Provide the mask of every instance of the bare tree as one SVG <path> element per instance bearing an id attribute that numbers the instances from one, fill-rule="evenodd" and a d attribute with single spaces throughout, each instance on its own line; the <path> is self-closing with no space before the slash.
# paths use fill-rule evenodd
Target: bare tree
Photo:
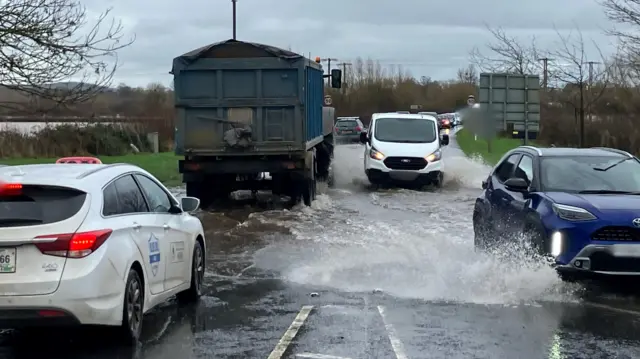
<path id="1" fill-rule="evenodd" d="M 42 107 L 45 102 L 49 108 L 85 101 L 101 92 L 110 85 L 114 73 L 118 66 L 117 51 L 131 44 L 134 39 L 124 40 L 121 23 L 110 18 L 110 10 L 105 11 L 94 20 L 89 20 L 92 15 L 87 14 L 86 10 L 77 0 L 5 0 L 0 3 L 0 85 L 23 94 L 28 100 L 37 101 Z M 22 105 L 19 103 L 5 103 L 0 105 Z"/>
<path id="2" fill-rule="evenodd" d="M 476 47 L 470 52 L 470 61 L 482 71 L 493 72 L 500 72 L 522 74 L 530 74 L 540 72 L 540 64 L 538 60 L 538 51 L 536 45 L 535 37 L 532 37 L 529 44 L 523 45 L 520 39 L 507 35 L 505 31 L 501 28 L 491 28 L 487 25 L 487 29 L 491 34 L 494 40 L 487 44 L 484 53 Z"/>
<path id="3" fill-rule="evenodd" d="M 478 74 L 474 65 L 472 64 L 471 64 L 467 67 L 458 69 L 457 74 L 457 78 L 458 82 L 462 83 L 471 84 L 476 84 L 478 80 Z"/>
<path id="4" fill-rule="evenodd" d="M 608 34 L 614 36 L 620 43 L 625 54 L 634 59 L 633 64 L 640 69 L 640 63 L 636 60 L 640 59 L 640 25 L 640 0 L 600 0 L 600 4 L 604 7 L 605 13 L 610 20 L 618 24 L 623 25 L 627 29 L 619 30 L 614 28 L 609 30 Z"/>
<path id="5" fill-rule="evenodd" d="M 567 96 L 566 104 L 572 105 L 579 120 L 579 143 L 581 147 L 585 146 L 585 112 L 589 112 L 588 116 L 591 120 L 590 108 L 604 93 L 608 85 L 610 72 L 608 63 L 597 45 L 593 42 L 594 47 L 598 53 L 596 58 L 590 58 L 586 50 L 585 41 L 582 34 L 579 30 L 565 35 L 556 30 L 559 39 L 557 49 L 549 52 L 549 55 L 555 59 L 552 75 L 559 84 L 564 85 L 564 91 Z"/>

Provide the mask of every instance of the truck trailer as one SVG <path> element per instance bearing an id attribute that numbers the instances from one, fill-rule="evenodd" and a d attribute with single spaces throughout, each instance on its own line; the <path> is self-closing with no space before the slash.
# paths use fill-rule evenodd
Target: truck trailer
<path id="1" fill-rule="evenodd" d="M 185 157 L 178 164 L 188 195 L 199 198 L 203 207 L 211 205 L 214 201 L 228 198 L 230 193 L 237 190 L 270 190 L 277 195 L 287 195 L 294 204 L 301 200 L 308 206 L 315 197 L 317 180 L 328 180 L 334 145 L 333 130 L 335 111 L 324 106 L 324 76 L 321 64 L 293 52 L 262 44 L 232 40 L 227 40 L 196 49 L 175 58 L 171 72 L 174 78 L 176 120 L 175 139 L 175 154 Z M 341 74 L 336 74 L 331 82 L 333 87 L 341 87 Z"/>

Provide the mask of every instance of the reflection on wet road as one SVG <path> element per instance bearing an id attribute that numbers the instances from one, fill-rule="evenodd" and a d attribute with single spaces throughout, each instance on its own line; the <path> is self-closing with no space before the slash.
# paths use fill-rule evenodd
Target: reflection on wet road
<path id="1" fill-rule="evenodd" d="M 473 249 L 471 219 L 472 203 L 489 168 L 464 158 L 453 142 L 446 150 L 447 172 L 445 188 L 439 192 L 399 190 L 370 191 L 362 170 L 363 149 L 358 145 L 339 146 L 336 156 L 336 189 L 324 189 L 311 208 L 298 207 L 287 210 L 270 203 L 262 206 L 240 204 L 226 212 L 202 213 L 209 242 L 207 293 L 197 306 L 184 307 L 170 303 L 146 316 L 142 345 L 133 351 L 112 344 L 107 333 L 84 330 L 76 332 L 54 330 L 37 333 L 17 333 L 0 336 L 0 358 L 216 358 L 408 359 L 419 358 L 563 358 L 640 358 L 640 300 L 619 295 L 584 293 L 581 288 L 561 283 L 549 267 L 517 256 L 508 261 L 477 255 Z"/>

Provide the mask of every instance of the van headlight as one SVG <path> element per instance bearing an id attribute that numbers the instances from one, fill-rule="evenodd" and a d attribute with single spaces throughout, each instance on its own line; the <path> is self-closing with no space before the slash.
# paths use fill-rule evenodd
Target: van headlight
<path id="1" fill-rule="evenodd" d="M 384 154 L 378 151 L 373 148 L 371 148 L 369 152 L 370 159 L 371 158 L 377 160 L 382 160 L 385 158 Z"/>
<path id="2" fill-rule="evenodd" d="M 438 161 L 442 158 L 442 154 L 441 150 L 436 150 L 436 151 L 429 155 L 424 158 L 429 162 L 433 162 Z"/>
<path id="3" fill-rule="evenodd" d="M 583 208 L 572 206 L 560 204 L 553 204 L 552 209 L 556 215 L 562 219 L 569 221 L 588 221 L 597 219 L 597 217 L 587 210 Z"/>

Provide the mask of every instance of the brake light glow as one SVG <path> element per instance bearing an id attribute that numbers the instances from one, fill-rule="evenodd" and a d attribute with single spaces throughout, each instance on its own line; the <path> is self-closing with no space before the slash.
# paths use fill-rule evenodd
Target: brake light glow
<path id="1" fill-rule="evenodd" d="M 22 190 L 23 188 L 22 184 L 12 183 L 0 183 L 0 195 L 5 196 L 18 196 L 22 194 Z"/>
<path id="2" fill-rule="evenodd" d="M 108 239 L 112 232 L 111 228 L 86 232 L 79 232 L 68 234 L 64 234 L 44 235 L 36 237 L 36 240 L 44 240 L 51 239 L 51 241 L 41 242 L 36 242 L 35 245 L 43 254 L 60 257 L 75 258 L 82 258 L 87 256 L 94 252 Z"/>
<path id="3" fill-rule="evenodd" d="M 362 131 L 362 128 L 359 126 L 358 126 L 354 129 L 357 131 Z"/>

